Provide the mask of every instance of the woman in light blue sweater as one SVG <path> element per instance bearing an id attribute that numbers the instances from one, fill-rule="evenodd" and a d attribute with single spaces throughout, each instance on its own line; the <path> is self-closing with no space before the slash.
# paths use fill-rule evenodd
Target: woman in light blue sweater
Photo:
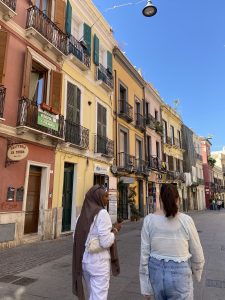
<path id="1" fill-rule="evenodd" d="M 192 273 L 200 282 L 204 264 L 204 255 L 197 231 L 193 221 L 191 217 L 178 211 L 179 204 L 180 200 L 176 185 L 170 184 L 164 184 L 161 189 L 160 196 L 162 210 L 156 212 L 145 217 L 142 230 L 141 241 L 140 270 L 140 278 L 141 292 L 146 299 L 163 300 L 193 300 L 193 286 Z"/>

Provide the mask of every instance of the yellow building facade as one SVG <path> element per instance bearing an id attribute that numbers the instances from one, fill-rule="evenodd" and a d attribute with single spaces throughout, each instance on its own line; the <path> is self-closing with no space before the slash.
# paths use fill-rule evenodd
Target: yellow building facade
<path id="1" fill-rule="evenodd" d="M 182 121 L 178 113 L 173 109 L 166 104 L 162 104 L 162 113 L 163 137 L 163 160 L 166 164 L 167 171 L 162 178 L 162 182 L 175 183 L 177 185 L 181 200 L 181 208 L 183 205 L 182 200 L 187 198 L 186 192 L 187 194 L 186 188 L 184 184 L 185 180 L 183 172 L 183 155 L 184 151 L 182 147 Z"/>
<path id="2" fill-rule="evenodd" d="M 124 219 L 134 218 L 140 215 L 143 216 L 145 212 L 146 179 L 145 146 L 144 137 L 145 139 L 144 102 L 144 92 L 145 82 L 142 77 L 125 56 L 119 48 L 115 47 L 113 51 L 114 83 L 114 101 L 115 111 L 114 134 L 115 148 L 116 158 L 114 162 L 115 173 L 118 179 L 118 217 Z"/>
<path id="3" fill-rule="evenodd" d="M 113 95 L 112 52 L 115 45 L 112 31 L 107 23 L 91 1 L 73 1 L 71 0 L 67 12 L 70 21 L 67 25 L 67 33 L 69 33 L 69 54 L 62 68 L 63 72 L 63 99 L 62 110 L 65 117 L 65 141 L 57 146 L 56 152 L 54 189 L 53 196 L 53 206 L 55 210 L 56 225 L 55 236 L 59 236 L 63 232 L 67 232 L 73 230 L 75 225 L 75 221 L 80 212 L 86 192 L 95 184 L 102 184 L 109 188 L 114 186 L 113 176 L 110 170 L 113 162 L 114 151 L 113 136 L 113 113 L 112 109 Z"/>

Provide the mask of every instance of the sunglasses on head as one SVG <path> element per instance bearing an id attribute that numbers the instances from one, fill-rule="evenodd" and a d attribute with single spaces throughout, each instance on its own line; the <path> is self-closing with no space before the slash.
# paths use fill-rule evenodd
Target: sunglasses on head
<path id="1" fill-rule="evenodd" d="M 103 189 L 106 193 L 107 190 L 105 186 L 101 185 L 97 186 L 93 191 L 93 193 L 100 189 Z"/>

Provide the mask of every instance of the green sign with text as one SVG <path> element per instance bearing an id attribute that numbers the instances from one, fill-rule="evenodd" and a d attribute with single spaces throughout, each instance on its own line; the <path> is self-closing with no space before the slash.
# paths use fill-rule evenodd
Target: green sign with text
<path id="1" fill-rule="evenodd" d="M 58 119 L 54 116 L 45 112 L 38 111 L 38 117 L 37 124 L 42 126 L 53 130 L 58 131 L 59 125 Z"/>

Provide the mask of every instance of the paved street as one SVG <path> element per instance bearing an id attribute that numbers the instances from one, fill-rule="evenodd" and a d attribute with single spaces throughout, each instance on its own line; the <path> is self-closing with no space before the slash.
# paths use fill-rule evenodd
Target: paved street
<path id="1" fill-rule="evenodd" d="M 71 293 L 71 266 L 72 236 L 67 236 L 58 240 L 52 241 L 46 241 L 35 244 L 22 246 L 12 249 L 7 249 L 0 252 L 0 300 L 38 300 L 43 299 L 66 300 L 75 299 Z M 195 284 L 195 300 L 225 300 L 225 209 L 220 212 L 211 211 L 196 213 L 192 214 L 197 226 L 203 246 L 206 259 L 206 264 L 201 284 Z M 117 278 L 113 278 L 110 287 L 109 300 L 114 300 L 118 299 L 125 300 L 137 300 L 142 299 L 139 293 L 138 268 L 139 257 L 140 237 L 141 222 L 124 224 L 123 230 L 118 239 L 119 250 L 121 263 L 121 275 Z"/>

